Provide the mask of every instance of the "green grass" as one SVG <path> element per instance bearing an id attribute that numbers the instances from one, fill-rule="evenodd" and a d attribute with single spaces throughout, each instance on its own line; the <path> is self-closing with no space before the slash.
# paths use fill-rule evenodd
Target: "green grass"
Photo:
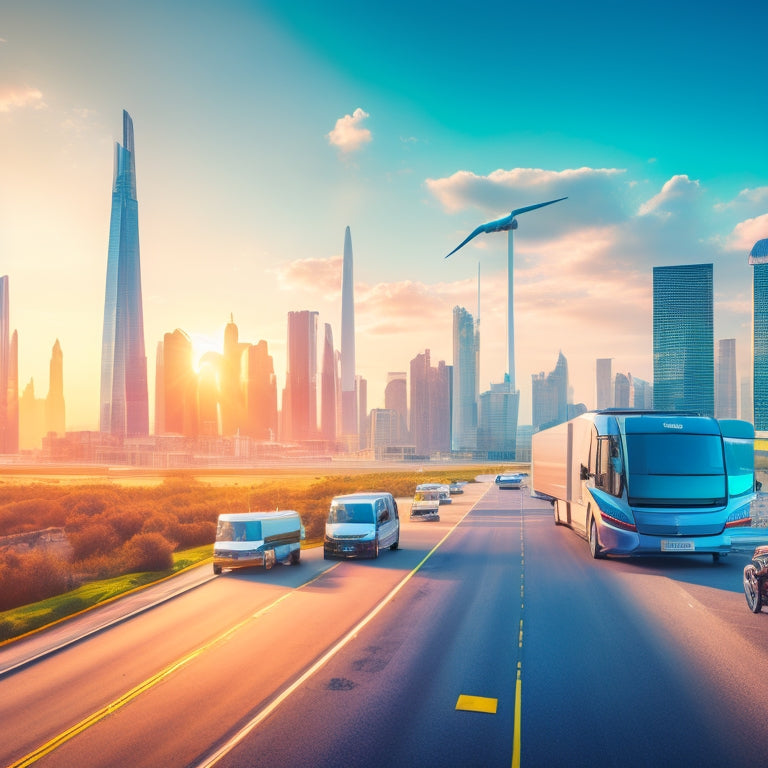
<path id="1" fill-rule="evenodd" d="M 205 561 L 211 558 L 213 546 L 210 544 L 174 553 L 173 558 L 173 566 L 169 571 L 133 573 L 99 581 L 90 582 L 64 594 L 0 613 L 0 643 L 14 639 L 43 627 L 161 580 L 184 569 Z"/>

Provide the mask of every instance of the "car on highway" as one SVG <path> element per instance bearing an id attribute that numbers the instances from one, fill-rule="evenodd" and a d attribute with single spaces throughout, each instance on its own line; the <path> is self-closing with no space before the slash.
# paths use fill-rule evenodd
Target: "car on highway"
<path id="1" fill-rule="evenodd" d="M 436 490 L 420 490 L 416 489 L 411 506 L 410 518 L 415 521 L 439 521 L 440 493 Z"/>
<path id="2" fill-rule="evenodd" d="M 496 475 L 495 482 L 500 489 L 517 489 L 521 488 L 524 479 L 524 475 L 520 473 L 504 473 Z"/>
<path id="3" fill-rule="evenodd" d="M 465 485 L 467 481 L 453 480 L 449 482 L 449 491 L 451 495 L 459 494 L 463 494 L 464 492 L 463 486 Z"/>
<path id="4" fill-rule="evenodd" d="M 397 550 L 399 546 L 400 523 L 397 503 L 391 493 L 379 492 L 364 492 L 334 497 L 331 502 L 325 528 L 324 547 L 324 558 L 329 559 L 333 557 L 352 558 L 366 557 L 377 558 L 381 549 Z"/>
<path id="5" fill-rule="evenodd" d="M 440 504 L 451 504 L 452 500 L 449 485 L 441 483 L 424 483 L 418 485 L 416 489 L 418 491 L 434 490 L 439 493 Z"/>

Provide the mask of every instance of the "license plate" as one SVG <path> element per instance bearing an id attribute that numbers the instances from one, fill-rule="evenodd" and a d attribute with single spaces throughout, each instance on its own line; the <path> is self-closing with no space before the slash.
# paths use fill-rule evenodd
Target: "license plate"
<path id="1" fill-rule="evenodd" d="M 661 551 L 673 552 L 676 551 L 695 551 L 695 542 L 691 540 L 661 540 Z"/>

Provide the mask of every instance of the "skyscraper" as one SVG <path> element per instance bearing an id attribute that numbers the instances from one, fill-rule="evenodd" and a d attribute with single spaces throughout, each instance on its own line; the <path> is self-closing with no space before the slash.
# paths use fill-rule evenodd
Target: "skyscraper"
<path id="1" fill-rule="evenodd" d="M 748 263 L 753 266 L 753 381 L 752 395 L 755 430 L 768 430 L 768 239 L 763 239 L 756 242 L 749 254 Z"/>
<path id="2" fill-rule="evenodd" d="M 50 373 L 48 394 L 46 400 L 46 432 L 53 432 L 60 436 L 65 434 L 65 406 L 63 392 L 63 355 L 58 338 L 53 346 L 50 364 Z"/>
<path id="3" fill-rule="evenodd" d="M 287 356 L 286 382 L 283 400 L 283 439 L 297 441 L 317 439 L 317 335 L 318 313 L 314 311 L 292 311 L 288 313 Z"/>
<path id="4" fill-rule="evenodd" d="M 661 410 L 685 410 L 698 412 L 710 416 L 714 415 L 714 352 L 713 329 L 713 264 L 696 264 L 653 268 L 653 305 L 654 405 Z"/>
<path id="5" fill-rule="evenodd" d="M 631 407 L 631 382 L 629 377 L 625 373 L 618 372 L 615 377 L 614 394 L 614 407 L 626 409 Z"/>
<path id="6" fill-rule="evenodd" d="M 532 423 L 534 431 L 559 424 L 568 420 L 568 371 L 567 360 L 560 351 L 554 370 L 547 374 L 542 373 L 532 376 Z"/>
<path id="7" fill-rule="evenodd" d="M 0 277 L 0 453 L 14 453 L 18 451 L 19 445 L 18 397 L 18 339 L 17 332 L 10 333 L 9 292 L 9 279 L 7 275 Z"/>
<path id="8" fill-rule="evenodd" d="M 453 310 L 453 395 L 451 449 L 455 451 L 474 451 L 477 447 L 478 385 L 479 342 L 472 315 L 463 307 L 455 306 Z"/>
<path id="9" fill-rule="evenodd" d="M 105 298 L 102 346 L 100 407 L 100 431 L 121 436 L 142 436 L 148 434 L 148 408 L 147 367 L 144 343 L 143 312 L 142 303 L 133 123 L 127 112 L 123 110 L 123 145 L 116 142 Z"/>
<path id="10" fill-rule="evenodd" d="M 197 411 L 197 380 L 192 361 L 192 344 L 187 334 L 179 328 L 172 333 L 165 333 L 163 343 L 164 418 L 163 433 L 183 435 L 191 437 L 196 436 L 198 416 Z"/>
<path id="11" fill-rule="evenodd" d="M 341 421 L 342 435 L 347 436 L 357 435 L 359 431 L 358 412 L 358 402 L 356 392 L 355 348 L 354 301 L 353 257 L 350 228 L 346 226 L 344 242 L 342 277 L 341 357 Z"/>
<path id="12" fill-rule="evenodd" d="M 321 437 L 333 446 L 336 440 L 336 391 L 337 387 L 336 376 L 335 353 L 333 342 L 332 326 L 325 322 L 324 331 L 324 341 L 322 357 L 321 382 Z"/>
<path id="13" fill-rule="evenodd" d="M 242 384 L 245 394 L 246 425 L 245 434 L 257 440 L 273 441 L 277 439 L 278 426 L 277 403 L 277 387 L 272 356 L 268 353 L 268 345 L 264 339 L 255 344 L 248 345 L 242 354 L 241 370 Z"/>
<path id="14" fill-rule="evenodd" d="M 737 385 L 736 362 L 736 338 L 719 339 L 718 347 L 715 415 L 718 418 L 726 418 L 733 419 L 737 418 Z"/>
<path id="15" fill-rule="evenodd" d="M 402 443 L 407 440 L 408 432 L 407 387 L 406 372 L 389 372 L 387 376 L 387 383 L 384 394 L 385 398 L 385 409 L 390 410 L 395 410 L 398 414 L 398 423 L 396 437 L 397 443 Z"/>
<path id="16" fill-rule="evenodd" d="M 596 408 L 599 409 L 609 408 L 613 406 L 612 358 L 601 358 L 596 360 Z"/>

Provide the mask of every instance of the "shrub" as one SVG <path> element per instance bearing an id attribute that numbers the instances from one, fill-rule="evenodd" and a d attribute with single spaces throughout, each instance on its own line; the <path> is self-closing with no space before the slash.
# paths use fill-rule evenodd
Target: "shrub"
<path id="1" fill-rule="evenodd" d="M 171 569 L 173 562 L 173 554 L 174 546 L 159 533 L 141 533 L 136 535 L 123 546 L 121 554 L 123 566 L 125 573 L 147 571 L 163 571 Z"/>
<path id="2" fill-rule="evenodd" d="M 9 552 L 0 553 L 0 612 L 41 600 L 67 591 L 71 583 L 71 577 L 68 564 L 60 558 L 49 553 L 35 551 L 24 554 Z"/>
<path id="3" fill-rule="evenodd" d="M 78 532 L 69 534 L 68 538 L 73 549 L 74 560 L 84 560 L 94 555 L 107 554 L 115 550 L 120 544 L 119 538 L 112 527 L 101 522 L 97 522 L 90 525 L 82 527 Z"/>

